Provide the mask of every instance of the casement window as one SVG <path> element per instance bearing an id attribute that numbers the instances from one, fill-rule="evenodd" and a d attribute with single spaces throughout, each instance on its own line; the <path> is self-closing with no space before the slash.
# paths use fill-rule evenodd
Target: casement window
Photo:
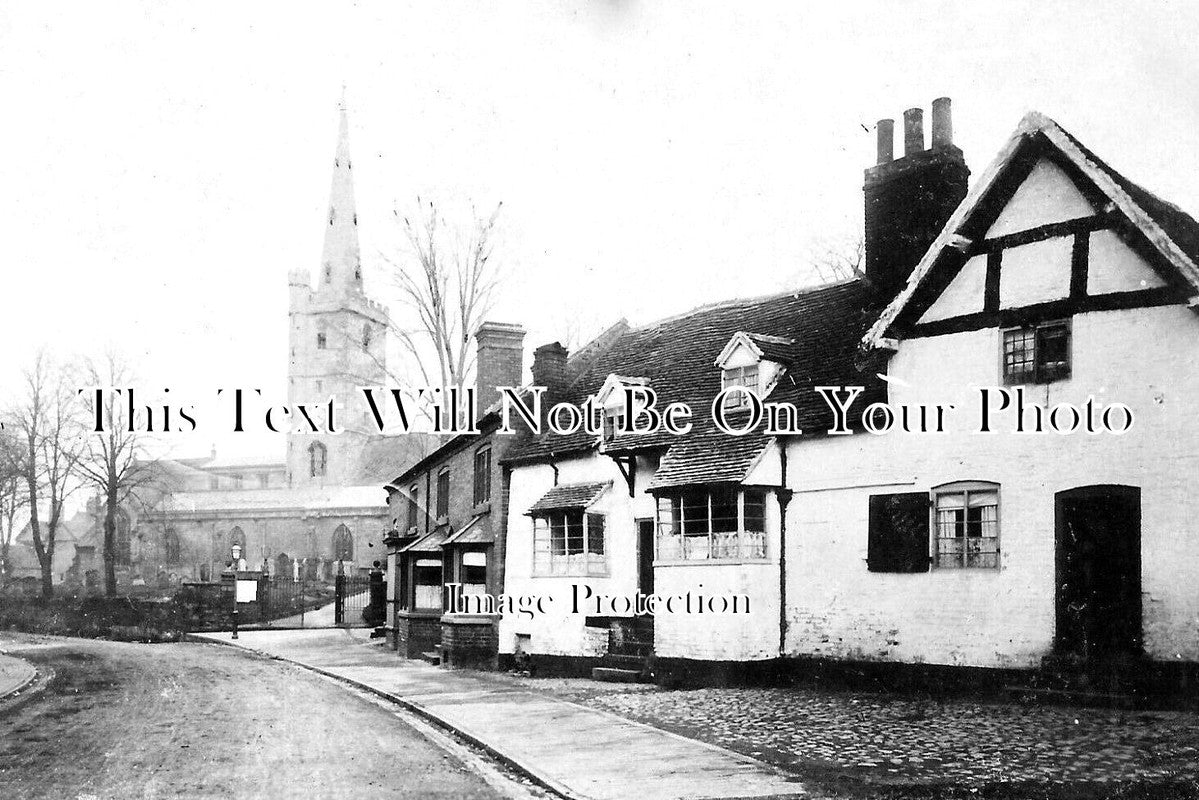
<path id="1" fill-rule="evenodd" d="M 871 495 L 869 499 L 869 519 L 867 553 L 867 569 L 872 572 L 916 573 L 929 571 L 929 495 L 925 492 Z"/>
<path id="2" fill-rule="evenodd" d="M 437 479 L 436 516 L 439 520 L 448 517 L 450 484 L 450 476 L 448 468 L 442 468 L 438 474 Z"/>
<path id="3" fill-rule="evenodd" d="M 931 493 L 920 492 L 870 495 L 867 566 L 871 572 L 913 573 L 929 571 L 930 564 L 937 568 L 994 568 L 999 566 L 999 546 L 998 483 L 972 481 L 953 483 L 934 488 Z M 930 554 L 930 517 L 931 521 L 931 559 Z"/>
<path id="4" fill-rule="evenodd" d="M 370 325 L 365 325 L 362 334 L 362 347 L 364 351 L 369 349 L 372 341 L 372 331 Z"/>
<path id="5" fill-rule="evenodd" d="M 608 575 L 605 534 L 605 516 L 597 513 L 586 513 L 581 509 L 569 509 L 548 512 L 534 516 L 534 575 Z"/>
<path id="6" fill-rule="evenodd" d="M 722 390 L 734 386 L 742 386 L 757 394 L 759 390 L 759 364 L 754 364 L 745 366 L 722 369 Z M 724 398 L 724 405 L 725 409 L 748 408 L 751 403 L 747 392 L 732 392 Z"/>
<path id="7" fill-rule="evenodd" d="M 1068 321 L 1054 321 L 1026 327 L 1007 329 L 1002 332 L 1003 350 L 1003 377 L 1007 384 L 1047 383 L 1068 378 L 1071 373 L 1071 355 L 1070 326 Z"/>
<path id="8" fill-rule="evenodd" d="M 410 488 L 409 493 L 407 513 L 407 526 L 408 530 L 413 530 L 418 526 L 419 514 L 419 487 L 414 483 Z"/>
<path id="9" fill-rule="evenodd" d="M 489 502 L 491 487 L 491 449 L 488 445 L 476 450 L 474 457 L 474 471 L 473 502 L 475 506 Z"/>
<path id="10" fill-rule="evenodd" d="M 697 560 L 718 559 L 733 560 L 762 559 L 767 557 L 765 516 L 766 492 L 762 490 L 739 490 L 733 487 L 709 488 L 705 487 L 659 497 L 657 506 L 658 544 L 657 559 L 662 560 Z"/>
<path id="11" fill-rule="evenodd" d="M 982 482 L 961 482 L 938 487 L 933 490 L 935 563 L 938 568 L 993 568 L 999 566 L 999 488 L 997 484 Z"/>
<path id="12" fill-rule="evenodd" d="M 327 343 L 327 336 L 325 332 L 318 332 L 316 339 L 316 345 L 317 349 L 322 350 L 326 349 Z"/>

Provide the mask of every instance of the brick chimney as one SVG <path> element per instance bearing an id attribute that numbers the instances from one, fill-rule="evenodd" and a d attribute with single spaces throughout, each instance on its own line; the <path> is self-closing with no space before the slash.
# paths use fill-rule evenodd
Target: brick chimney
<path id="1" fill-rule="evenodd" d="M 939 98 L 932 103 L 931 148 L 924 149 L 923 109 L 913 108 L 904 113 L 903 131 L 904 151 L 902 158 L 894 159 L 894 120 L 879 120 L 877 127 L 878 141 L 876 165 L 865 170 L 865 277 L 889 298 L 898 293 L 915 267 L 967 193 L 969 172 L 961 150 L 953 144 L 950 98 Z"/>
<path id="2" fill-rule="evenodd" d="M 521 325 L 495 322 L 483 322 L 475 333 L 477 347 L 476 380 L 478 407 L 481 413 L 497 401 L 500 397 L 497 387 L 517 387 L 523 385 L 523 349 L 525 330 Z"/>
<path id="3" fill-rule="evenodd" d="M 534 386 L 547 386 L 547 395 L 552 398 L 558 395 L 564 389 L 567 362 L 569 351 L 559 342 L 555 341 L 541 346 L 535 349 L 532 368 Z"/>

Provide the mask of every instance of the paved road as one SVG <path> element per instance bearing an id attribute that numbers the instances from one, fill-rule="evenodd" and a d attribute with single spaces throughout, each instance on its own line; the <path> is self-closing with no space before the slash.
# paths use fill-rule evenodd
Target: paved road
<path id="1" fill-rule="evenodd" d="M 256 658 L 236 650 L 195 644 L 145 645 L 45 637 L 21 644 L 3 640 L 2 648 L 56 673 L 45 692 L 22 704 L 0 708 L 0 798 L 345 798 L 460 798 L 481 800 L 504 797 L 475 771 L 416 731 L 389 709 L 355 695 L 335 683 L 293 666 Z"/>

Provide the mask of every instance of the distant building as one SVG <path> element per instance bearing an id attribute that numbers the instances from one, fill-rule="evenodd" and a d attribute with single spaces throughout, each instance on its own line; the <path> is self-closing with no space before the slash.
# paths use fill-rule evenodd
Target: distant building
<path id="1" fill-rule="evenodd" d="M 237 543 L 247 567 L 292 576 L 303 570 L 310 578 L 328 578 L 339 569 L 361 569 L 386 559 L 381 542 L 389 521 L 386 494 L 380 485 L 417 458 L 424 443 L 421 436 L 387 437 L 357 409 L 364 407 L 357 386 L 388 384 L 386 368 L 387 310 L 366 294 L 361 267 L 346 108 L 343 102 L 320 269 L 315 288 L 306 269 L 290 272 L 288 402 L 314 405 L 333 399 L 343 413 L 336 435 L 288 433 L 284 457 L 220 458 L 215 451 L 208 457 L 158 462 L 160 493 L 120 509 L 116 550 L 118 581 L 123 587 L 173 585 L 182 580 L 217 580 Z M 103 569 L 103 509 L 94 503 L 65 527 L 55 559 L 55 581 Z M 35 558 L 20 539 L 17 548 L 23 573 Z"/>

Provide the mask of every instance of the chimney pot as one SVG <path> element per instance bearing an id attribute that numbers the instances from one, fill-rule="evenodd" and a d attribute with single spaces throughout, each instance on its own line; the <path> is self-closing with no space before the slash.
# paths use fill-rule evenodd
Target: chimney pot
<path id="1" fill-rule="evenodd" d="M 877 123 L 877 164 L 881 165 L 892 161 L 894 156 L 894 119 L 880 119 Z"/>
<path id="2" fill-rule="evenodd" d="M 932 101 L 931 132 L 931 146 L 935 148 L 951 146 L 953 142 L 951 111 L 951 99 L 947 97 L 942 97 Z"/>
<path id="3" fill-rule="evenodd" d="M 924 151 L 923 124 L 923 110 L 919 108 L 912 108 L 904 111 L 904 156 L 910 155 Z"/>

